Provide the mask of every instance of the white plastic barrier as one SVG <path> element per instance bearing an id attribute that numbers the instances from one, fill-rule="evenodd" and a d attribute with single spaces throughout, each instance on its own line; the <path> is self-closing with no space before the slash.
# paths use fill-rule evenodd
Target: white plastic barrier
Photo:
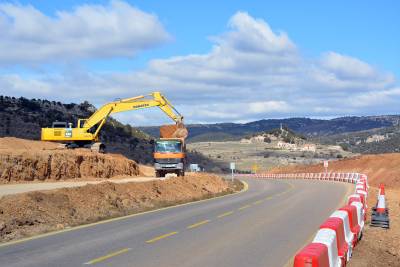
<path id="1" fill-rule="evenodd" d="M 346 211 L 336 210 L 338 211 L 333 212 L 331 216 L 329 217 L 335 217 L 341 219 L 343 222 L 344 229 L 345 239 L 349 247 L 348 253 L 347 256 L 347 261 L 349 261 L 352 255 L 352 251 L 353 243 L 354 236 L 352 232 L 351 232 L 349 219 L 348 215 Z"/>
<path id="2" fill-rule="evenodd" d="M 355 201 L 357 202 L 352 202 L 351 205 L 355 206 L 357 210 L 357 214 L 358 224 L 360 227 L 360 232 L 362 232 L 364 227 L 364 213 L 363 204 L 360 202 Z"/>
<path id="3" fill-rule="evenodd" d="M 365 196 L 366 198 L 368 194 L 367 191 L 366 191 L 363 189 L 356 188 L 356 191 L 355 191 L 357 194 L 361 194 Z"/>
<path id="4" fill-rule="evenodd" d="M 338 251 L 337 246 L 336 233 L 334 230 L 330 229 L 320 229 L 317 233 L 312 243 L 321 243 L 327 246 L 328 250 L 329 262 L 329 266 L 332 267 L 340 267 L 341 265 L 341 261 L 339 257 L 338 256 Z"/>
<path id="5" fill-rule="evenodd" d="M 358 189 L 367 190 L 366 185 L 366 183 L 364 182 L 358 181 L 356 184 L 356 189 Z"/>

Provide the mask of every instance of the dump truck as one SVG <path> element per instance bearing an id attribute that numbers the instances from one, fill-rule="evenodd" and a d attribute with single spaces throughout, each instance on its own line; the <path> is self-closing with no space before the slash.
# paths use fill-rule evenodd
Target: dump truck
<path id="1" fill-rule="evenodd" d="M 160 127 L 160 138 L 155 141 L 154 148 L 154 166 L 156 174 L 156 177 L 163 177 L 169 173 L 174 173 L 178 176 L 184 176 L 186 167 L 186 147 L 185 140 L 188 134 L 186 127 L 182 123 L 178 123 L 174 125 L 165 125 Z"/>

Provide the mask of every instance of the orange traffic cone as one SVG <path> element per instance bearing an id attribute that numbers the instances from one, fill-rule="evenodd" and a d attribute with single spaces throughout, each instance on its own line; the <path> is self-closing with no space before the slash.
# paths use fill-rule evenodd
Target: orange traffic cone
<path id="1" fill-rule="evenodd" d="M 384 213 L 386 208 L 385 201 L 385 195 L 384 186 L 385 185 L 381 184 L 379 189 L 379 193 L 378 198 L 376 210 L 379 213 Z"/>
<path id="2" fill-rule="evenodd" d="M 384 186 L 385 185 L 381 184 L 379 189 L 377 205 L 375 205 L 377 206 L 372 208 L 371 222 L 371 226 L 375 226 L 385 228 L 389 228 L 389 212 L 387 208 L 386 209 L 385 194 Z"/>

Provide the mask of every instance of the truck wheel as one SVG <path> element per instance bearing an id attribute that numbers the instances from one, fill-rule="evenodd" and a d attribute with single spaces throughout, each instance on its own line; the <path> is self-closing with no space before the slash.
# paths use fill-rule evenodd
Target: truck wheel
<path id="1" fill-rule="evenodd" d="M 163 171 L 156 171 L 156 177 L 164 177 L 165 175 Z"/>
<path id="2" fill-rule="evenodd" d="M 180 171 L 180 176 L 185 176 L 185 172 L 184 171 Z M 179 176 L 179 175 L 178 174 L 178 176 Z"/>

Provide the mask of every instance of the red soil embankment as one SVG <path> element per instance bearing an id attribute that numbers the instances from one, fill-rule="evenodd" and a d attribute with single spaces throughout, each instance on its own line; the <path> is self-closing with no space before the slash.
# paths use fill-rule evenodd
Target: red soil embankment
<path id="1" fill-rule="evenodd" d="M 55 143 L 27 140 L 9 137 L 4 138 L 0 138 L 0 183 L 18 182 L 31 181 L 58 180 L 82 178 L 110 178 L 116 176 L 135 176 L 139 175 L 139 167 L 136 162 L 128 159 L 121 155 L 113 154 L 103 154 L 92 152 L 87 149 L 77 149 L 73 150 L 65 149 L 58 149 L 59 145 Z"/>

